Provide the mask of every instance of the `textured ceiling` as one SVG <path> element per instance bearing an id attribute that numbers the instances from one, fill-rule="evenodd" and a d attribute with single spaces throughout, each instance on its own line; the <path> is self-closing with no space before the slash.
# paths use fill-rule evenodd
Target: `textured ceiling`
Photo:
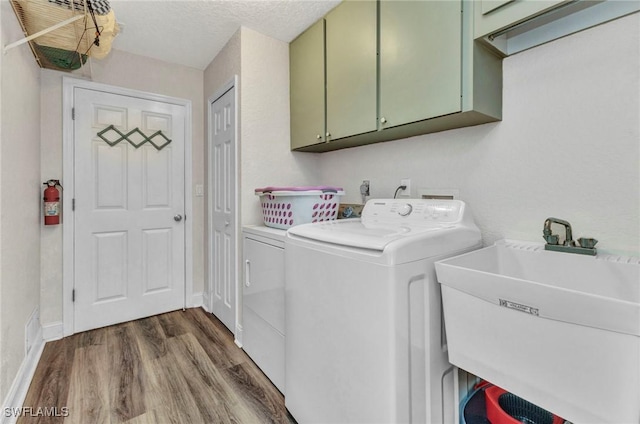
<path id="1" fill-rule="evenodd" d="M 204 69 L 218 53 L 241 25 L 282 41 L 289 42 L 340 2 L 340 0 L 202 0 L 197 1 L 177 0 L 110 0 L 117 21 L 123 24 L 123 30 L 113 42 L 113 48 L 132 53 L 200 69 Z"/>

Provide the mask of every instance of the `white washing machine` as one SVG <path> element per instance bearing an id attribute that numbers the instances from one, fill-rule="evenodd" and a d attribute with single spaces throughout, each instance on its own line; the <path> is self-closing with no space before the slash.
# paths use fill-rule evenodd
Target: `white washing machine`
<path id="1" fill-rule="evenodd" d="M 481 247 L 480 232 L 463 202 L 456 200 L 393 199 L 374 200 L 367 202 L 360 218 L 296 226 L 288 230 L 285 242 L 285 291 L 286 329 L 285 354 L 286 407 L 299 423 L 454 423 L 453 368 L 448 362 L 441 309 L 441 298 L 433 263 L 438 260 Z"/>

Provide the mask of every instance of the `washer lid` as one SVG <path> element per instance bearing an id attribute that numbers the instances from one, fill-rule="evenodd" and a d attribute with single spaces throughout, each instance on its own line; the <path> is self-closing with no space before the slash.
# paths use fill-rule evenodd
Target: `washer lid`
<path id="1" fill-rule="evenodd" d="M 389 244 L 397 240 L 407 237 L 434 231 L 436 231 L 441 227 L 417 227 L 365 224 L 359 219 L 346 219 L 342 220 L 325 222 L 295 226 L 289 229 L 287 233 L 300 237 L 323 242 L 328 243 L 360 248 L 382 251 Z"/>
<path id="2" fill-rule="evenodd" d="M 412 237 L 432 237 L 441 230 L 461 227 L 472 224 L 472 219 L 466 211 L 464 203 L 458 200 L 396 199 L 373 199 L 368 201 L 362 213 L 362 219 L 347 219 L 294 226 L 288 230 L 288 234 L 306 239 L 352 247 L 383 251 L 387 245 L 401 239 Z"/>

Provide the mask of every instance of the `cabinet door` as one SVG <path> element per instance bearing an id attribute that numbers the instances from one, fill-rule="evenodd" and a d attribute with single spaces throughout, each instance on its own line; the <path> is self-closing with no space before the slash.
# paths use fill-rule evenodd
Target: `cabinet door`
<path id="1" fill-rule="evenodd" d="M 377 82 L 377 5 L 375 1 L 365 0 L 344 1 L 326 16 L 326 85 L 327 107 L 327 127 L 328 139 L 332 140 L 377 130 L 376 86 Z"/>
<path id="2" fill-rule="evenodd" d="M 290 44 L 290 102 L 291 134 L 291 148 L 294 149 L 324 142 L 325 124 L 325 109 L 324 20 L 320 20 L 304 32 Z"/>
<path id="3" fill-rule="evenodd" d="M 528 19 L 539 14 L 559 6 L 563 3 L 566 3 L 571 0 L 480 0 L 480 5 L 476 4 L 474 24 L 474 38 L 479 38 Z"/>
<path id="4" fill-rule="evenodd" d="M 264 242 L 245 235 L 244 240 L 245 278 L 243 286 L 242 346 L 245 351 L 281 392 L 285 393 L 285 341 L 284 337 L 285 325 L 284 292 L 284 249 L 281 243 Z"/>
<path id="5" fill-rule="evenodd" d="M 243 290 L 243 308 L 250 308 L 258 316 L 268 323 L 281 333 L 284 333 L 284 248 L 248 238 L 244 238 L 245 280 Z"/>
<path id="6" fill-rule="evenodd" d="M 509 3 L 510 3 L 515 0 L 481 0 L 480 3 L 481 3 L 480 8 L 483 15 L 485 15 L 499 8 L 504 6 Z"/>
<path id="7" fill-rule="evenodd" d="M 380 2 L 380 120 L 383 129 L 453 113 L 461 111 L 462 40 L 461 15 L 461 1 L 418 1 L 386 0 Z"/>

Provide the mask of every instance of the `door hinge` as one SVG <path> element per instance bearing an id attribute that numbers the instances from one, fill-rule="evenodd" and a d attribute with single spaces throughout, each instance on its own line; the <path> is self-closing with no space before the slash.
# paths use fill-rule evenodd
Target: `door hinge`
<path id="1" fill-rule="evenodd" d="M 72 108 L 72 120 L 75 120 L 75 108 Z"/>
<path id="2" fill-rule="evenodd" d="M 75 211 L 75 198 L 72 198 L 72 211 Z"/>
<path id="3" fill-rule="evenodd" d="M 75 289 L 73 289 L 72 292 L 72 302 L 75 302 Z"/>

